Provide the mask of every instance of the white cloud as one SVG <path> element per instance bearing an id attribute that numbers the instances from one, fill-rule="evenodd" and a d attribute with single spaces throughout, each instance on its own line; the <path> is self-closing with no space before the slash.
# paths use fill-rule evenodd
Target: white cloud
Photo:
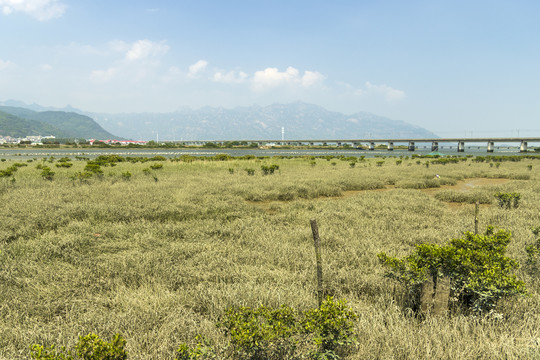
<path id="1" fill-rule="evenodd" d="M 297 84 L 303 86 L 301 87 L 309 88 L 321 83 L 325 78 L 325 76 L 318 72 L 310 71 L 305 71 L 301 77 L 299 70 L 293 67 L 288 67 L 284 72 L 280 72 L 277 68 L 267 68 L 263 70 L 255 72 L 253 79 L 253 88 L 258 91 L 262 91 L 268 88 L 273 88 L 284 85 L 291 84 Z"/>
<path id="2" fill-rule="evenodd" d="M 261 71 L 256 71 L 253 78 L 253 85 L 256 90 L 263 90 L 266 88 L 270 88 L 279 86 L 284 84 L 293 82 L 297 78 L 299 73 L 298 70 L 292 67 L 288 67 L 285 72 L 281 72 L 276 68 L 267 68 Z"/>
<path id="3" fill-rule="evenodd" d="M 377 93 L 383 95 L 386 100 L 391 101 L 400 100 L 405 97 L 405 91 L 395 89 L 385 84 L 380 85 L 376 85 L 369 83 L 371 82 L 366 82 L 365 87 L 366 85 L 367 92 Z"/>
<path id="4" fill-rule="evenodd" d="M 14 65 L 11 61 L 5 61 L 0 59 L 0 70 L 4 70 Z"/>
<path id="5" fill-rule="evenodd" d="M 305 71 L 303 76 L 301 80 L 302 84 L 302 86 L 307 87 L 311 87 L 322 82 L 326 77 L 320 73 L 318 72 L 309 71 Z"/>
<path id="6" fill-rule="evenodd" d="M 3 14 L 8 15 L 15 12 L 23 12 L 40 21 L 46 21 L 55 18 L 61 17 L 64 13 L 66 9 L 66 5 L 57 0 L 0 0 L 0 6 L 2 9 Z"/>
<path id="7" fill-rule="evenodd" d="M 92 71 L 90 76 L 91 80 L 95 82 L 102 83 L 107 82 L 114 78 L 118 71 L 116 68 L 110 68 L 106 70 L 96 70 Z"/>
<path id="8" fill-rule="evenodd" d="M 205 60 L 200 60 L 190 66 L 189 67 L 189 71 L 188 76 L 192 78 L 196 77 L 196 75 L 205 69 L 208 64 L 209 63 Z"/>
<path id="9" fill-rule="evenodd" d="M 40 67 L 41 70 L 44 71 L 48 71 L 52 70 L 52 66 L 49 64 L 41 64 Z"/>
<path id="10" fill-rule="evenodd" d="M 167 53 L 170 47 L 164 43 L 166 42 L 153 42 L 149 40 L 139 40 L 131 45 L 125 56 L 126 60 L 133 61 L 141 60 L 142 59 L 159 57 Z M 112 44 L 118 48 L 121 48 L 121 43 L 117 42 Z"/>
<path id="11" fill-rule="evenodd" d="M 213 79 L 215 82 L 228 83 L 241 83 L 245 81 L 247 79 L 248 75 L 247 73 L 241 71 L 237 72 L 233 71 L 230 71 L 226 73 L 220 71 L 216 71 L 214 74 Z"/>

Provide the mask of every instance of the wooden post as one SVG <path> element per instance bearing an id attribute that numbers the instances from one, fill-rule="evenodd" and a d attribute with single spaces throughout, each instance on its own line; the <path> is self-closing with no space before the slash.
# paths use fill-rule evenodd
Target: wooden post
<path id="1" fill-rule="evenodd" d="M 323 281 L 322 266 L 322 262 L 320 244 L 320 240 L 317 223 L 315 219 L 310 220 L 311 226 L 314 242 L 316 256 L 317 278 L 317 288 L 318 304 L 320 308 L 323 301 Z"/>
<path id="2" fill-rule="evenodd" d="M 446 315 L 448 310 L 449 297 L 450 293 L 450 278 L 445 276 L 446 277 L 441 277 L 437 279 L 437 282 L 434 297 L 434 302 L 433 315 Z"/>
<path id="3" fill-rule="evenodd" d="M 420 312 L 424 317 L 430 314 L 433 308 L 434 286 L 433 276 L 430 274 L 427 279 L 424 283 L 422 283 L 420 298 Z"/>
<path id="4" fill-rule="evenodd" d="M 479 201 L 476 201 L 475 204 L 475 216 L 474 220 L 475 228 L 475 234 L 478 234 L 478 224 L 479 206 Z"/>

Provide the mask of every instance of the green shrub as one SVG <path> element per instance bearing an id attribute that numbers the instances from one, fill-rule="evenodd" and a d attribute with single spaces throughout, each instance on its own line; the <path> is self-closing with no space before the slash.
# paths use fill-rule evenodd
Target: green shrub
<path id="1" fill-rule="evenodd" d="M 82 183 L 86 183 L 93 175 L 93 173 L 92 172 L 84 171 L 82 172 L 77 172 L 71 176 L 70 177 L 71 180 L 73 181 L 78 180 Z"/>
<path id="2" fill-rule="evenodd" d="M 98 335 L 92 333 L 83 337 L 80 337 L 76 349 L 77 356 L 85 360 L 123 360 L 127 359 L 127 353 L 124 349 L 126 341 L 121 335 L 115 334 L 109 343 L 99 338 Z"/>
<path id="3" fill-rule="evenodd" d="M 245 170 L 249 176 L 253 176 L 255 173 L 255 169 L 247 168 L 249 169 L 245 169 Z"/>
<path id="4" fill-rule="evenodd" d="M 277 165 L 269 165 L 271 166 L 262 165 L 261 168 L 263 175 L 270 175 L 274 174 L 275 170 L 278 170 L 279 168 L 279 166 Z"/>
<path id="5" fill-rule="evenodd" d="M 417 245 L 414 253 L 402 259 L 390 257 L 383 253 L 378 254 L 379 259 L 390 271 L 389 276 L 405 284 L 411 293 L 413 306 L 421 284 L 430 276 L 436 278 L 440 276 L 449 276 L 451 283 L 451 298 L 456 300 L 457 305 L 470 309 L 476 313 L 492 310 L 498 299 L 513 295 L 526 293 L 524 283 L 516 278 L 512 271 L 520 266 L 516 261 L 505 256 L 507 246 L 511 239 L 511 232 L 503 230 L 495 231 L 490 225 L 484 235 L 466 232 L 462 238 L 450 240 L 448 244 L 443 246 L 432 244 L 421 244 Z"/>
<path id="6" fill-rule="evenodd" d="M 277 309 L 273 309 L 263 306 L 254 309 L 249 307 L 233 307 L 226 310 L 224 318 L 217 326 L 224 328 L 227 335 L 230 336 L 230 340 L 235 358 L 262 359 L 281 359 L 294 352 L 295 348 L 295 342 L 292 338 L 298 331 L 296 323 L 296 314 L 294 310 L 287 306 L 283 305 Z"/>
<path id="7" fill-rule="evenodd" d="M 54 165 L 57 167 L 69 168 L 72 167 L 73 164 L 69 162 L 58 162 Z"/>
<path id="8" fill-rule="evenodd" d="M 132 175 L 129 171 L 126 171 L 121 174 L 122 179 L 126 181 L 129 181 L 131 179 Z"/>
<path id="9" fill-rule="evenodd" d="M 218 357 L 215 350 L 213 346 L 201 336 L 197 335 L 196 339 L 197 343 L 195 347 L 191 349 L 188 345 L 184 343 L 179 346 L 175 360 L 196 360 L 217 359 Z"/>
<path id="10" fill-rule="evenodd" d="M 91 161 L 88 161 L 84 169 L 85 172 L 88 172 L 96 174 L 103 174 L 103 172 L 99 163 Z"/>
<path id="11" fill-rule="evenodd" d="M 127 359 L 127 353 L 124 349 L 126 342 L 124 338 L 118 334 L 114 335 L 110 343 L 99 338 L 98 335 L 92 333 L 85 336 L 80 336 L 75 350 L 77 354 L 74 356 L 71 350 L 66 350 L 65 346 L 58 350 L 54 344 L 47 348 L 41 345 L 35 344 L 31 347 L 30 358 L 38 360 L 74 360 L 78 359 L 87 360 L 123 360 Z"/>
<path id="12" fill-rule="evenodd" d="M 521 194 L 516 192 L 510 193 L 497 192 L 494 196 L 497 198 L 499 206 L 503 208 L 509 209 L 513 207 L 518 209 L 519 205 L 519 201 L 521 198 Z"/>
<path id="13" fill-rule="evenodd" d="M 163 168 L 163 164 L 159 163 L 155 164 L 153 164 L 149 167 L 153 170 L 159 170 Z"/>
<path id="14" fill-rule="evenodd" d="M 55 173 L 48 167 L 43 167 L 42 169 L 41 176 L 43 179 L 48 180 L 53 180 Z"/>
<path id="15" fill-rule="evenodd" d="M 218 324 L 230 338 L 232 358 L 237 359 L 299 359 L 309 355 L 309 358 L 322 359 L 340 359 L 346 348 L 357 340 L 353 337 L 354 323 L 358 316 L 347 306 L 346 300 L 335 301 L 330 295 L 318 308 L 308 310 L 303 313 L 299 313 L 285 305 L 275 309 L 262 306 L 257 308 L 243 307 L 233 307 L 226 310 L 223 320 Z M 195 359 L 195 351 L 183 344 L 180 349 L 184 355 L 183 359 Z M 201 348 L 198 342 L 196 349 Z"/>
<path id="16" fill-rule="evenodd" d="M 319 348 L 316 354 L 315 358 L 326 358 L 328 357 L 337 358 L 340 348 L 353 344 L 357 341 L 353 335 L 354 331 L 354 322 L 358 316 L 348 307 L 345 300 L 340 300 L 336 301 L 329 295 L 319 308 L 309 310 L 305 312 L 302 324 L 303 332 L 314 335 L 314 339 Z"/>

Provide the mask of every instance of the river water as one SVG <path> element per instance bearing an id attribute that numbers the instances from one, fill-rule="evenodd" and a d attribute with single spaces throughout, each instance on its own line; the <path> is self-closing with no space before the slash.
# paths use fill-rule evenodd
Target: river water
<path id="1" fill-rule="evenodd" d="M 355 157 L 365 156 L 366 158 L 381 157 L 391 157 L 410 156 L 414 154 L 425 155 L 431 152 L 430 144 L 425 146 L 421 145 L 414 151 L 409 151 L 405 149 L 397 149 L 390 151 L 383 149 L 374 150 L 338 149 L 215 149 L 204 149 L 200 148 L 192 149 L 170 149 L 148 148 L 139 149 L 129 148 L 66 148 L 58 149 L 30 148 L 0 149 L 0 158 L 21 158 L 25 159 L 49 157 L 71 157 L 80 156 L 92 158 L 102 155 L 119 155 L 125 157 L 151 157 L 159 155 L 169 158 L 179 157 L 183 155 L 202 156 L 208 157 L 220 154 L 226 154 L 236 157 L 247 155 L 262 156 L 324 156 L 331 155 L 336 157 L 340 156 Z M 465 146 L 465 152 L 457 153 L 457 146 L 439 146 L 439 152 L 447 155 L 472 156 L 497 155 L 521 155 L 518 147 L 505 146 L 495 147 L 493 153 L 487 153 L 486 146 Z M 540 154 L 530 150 L 529 154 Z"/>

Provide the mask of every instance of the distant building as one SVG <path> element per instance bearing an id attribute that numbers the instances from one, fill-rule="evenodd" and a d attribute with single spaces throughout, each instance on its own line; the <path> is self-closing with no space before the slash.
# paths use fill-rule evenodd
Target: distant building
<path id="1" fill-rule="evenodd" d="M 106 144 L 110 145 L 114 144 L 127 145 L 131 144 L 140 145 L 146 145 L 148 141 L 141 141 L 123 140 L 119 140 L 111 139 L 103 140 L 89 139 L 88 142 L 92 145 L 97 141 Z"/>

